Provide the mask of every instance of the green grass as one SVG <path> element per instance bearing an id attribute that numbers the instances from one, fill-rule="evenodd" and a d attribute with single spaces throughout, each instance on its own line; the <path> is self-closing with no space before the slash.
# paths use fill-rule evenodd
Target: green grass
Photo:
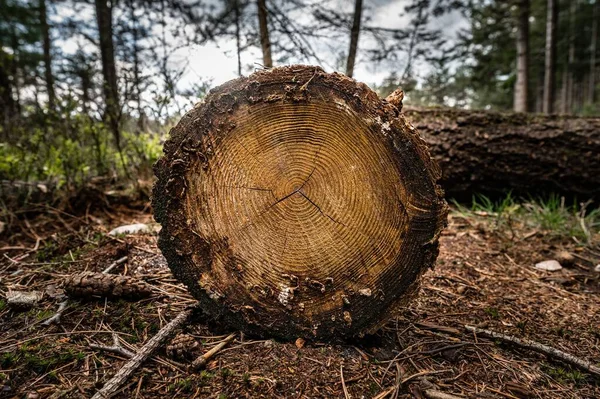
<path id="1" fill-rule="evenodd" d="M 578 370 L 556 366 L 557 367 L 547 365 L 544 370 L 547 374 L 559 382 L 564 384 L 570 382 L 576 384 L 584 383 L 587 378 L 586 374 L 583 373 Z"/>
<path id="2" fill-rule="evenodd" d="M 453 201 L 456 211 L 464 217 L 482 217 L 491 218 L 494 228 L 499 230 L 507 228 L 511 230 L 515 222 L 524 223 L 528 228 L 536 229 L 554 236 L 567 237 L 574 237 L 581 241 L 586 242 L 590 240 L 592 236 L 600 231 L 600 208 L 588 209 L 589 204 L 579 204 L 575 201 L 571 204 L 567 204 L 564 198 L 557 195 L 553 195 L 543 198 L 517 199 L 510 193 L 495 201 L 484 195 L 478 194 L 473 196 L 470 206 Z"/>

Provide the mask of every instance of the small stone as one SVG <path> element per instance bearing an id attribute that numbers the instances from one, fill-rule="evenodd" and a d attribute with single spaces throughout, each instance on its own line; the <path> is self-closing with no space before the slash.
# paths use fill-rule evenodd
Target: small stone
<path id="1" fill-rule="evenodd" d="M 594 267 L 594 271 L 600 273 L 600 264 L 599 264 Z"/>
<path id="2" fill-rule="evenodd" d="M 301 338 L 297 338 L 295 342 L 295 344 L 298 349 L 302 349 L 305 345 L 306 342 L 305 339 Z"/>
<path id="3" fill-rule="evenodd" d="M 8 306 L 14 309 L 19 310 L 27 310 L 32 308 L 43 297 L 43 293 L 39 291 L 33 291 L 29 292 L 21 291 L 9 291 L 6 295 L 7 302 Z"/>
<path id="4" fill-rule="evenodd" d="M 563 250 L 559 251 L 555 254 L 555 256 L 556 260 L 562 265 L 566 266 L 570 266 L 574 264 L 575 262 L 575 258 L 570 252 Z"/>
<path id="5" fill-rule="evenodd" d="M 371 290 L 369 288 L 365 288 L 358 291 L 360 295 L 370 297 L 372 294 Z"/>
<path id="6" fill-rule="evenodd" d="M 350 312 L 346 311 L 344 311 L 343 314 L 344 321 L 348 324 L 351 324 L 352 322 L 352 318 Z"/>
<path id="7" fill-rule="evenodd" d="M 110 231 L 107 235 L 113 236 L 125 234 L 151 233 L 152 229 L 146 224 L 140 223 L 135 224 L 127 225 L 120 226 Z"/>
<path id="8" fill-rule="evenodd" d="M 467 287 L 465 286 L 460 286 L 457 288 L 457 292 L 460 294 L 464 294 L 466 290 Z"/>
<path id="9" fill-rule="evenodd" d="M 546 261 L 540 262 L 535 265 L 535 268 L 540 270 L 551 271 L 557 271 L 562 269 L 561 265 L 558 261 L 554 260 L 548 260 Z"/>

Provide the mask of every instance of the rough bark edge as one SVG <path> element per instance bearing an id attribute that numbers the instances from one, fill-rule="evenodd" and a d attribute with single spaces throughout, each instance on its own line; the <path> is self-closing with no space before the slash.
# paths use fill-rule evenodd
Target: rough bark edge
<path id="1" fill-rule="evenodd" d="M 242 77 L 228 82 L 212 90 L 203 102 L 197 104 L 192 111 L 188 112 L 170 132 L 171 136 L 164 146 L 164 155 L 153 167 L 158 180 L 154 185 L 152 202 L 156 220 L 164 226 L 159 235 L 159 245 L 176 278 L 186 284 L 188 288 L 198 299 L 202 308 L 215 318 L 222 318 L 233 327 L 259 335 L 264 332 L 264 328 L 247 320 L 242 313 L 216 306 L 205 290 L 199 286 L 197 279 L 191 271 L 199 269 L 190 261 L 192 252 L 198 254 L 197 259 L 205 263 L 199 267 L 204 270 L 209 265 L 211 248 L 208 243 L 185 228 L 186 221 L 182 213 L 177 211 L 186 188 L 185 174 L 187 164 L 193 160 L 204 162 L 210 155 L 210 148 L 203 148 L 206 153 L 198 152 L 201 142 L 185 135 L 192 126 L 198 132 L 195 136 L 199 138 L 204 137 L 208 131 L 214 128 L 210 116 L 230 112 L 237 106 L 237 97 L 249 93 L 260 93 L 260 88 L 286 84 L 284 97 L 260 96 L 250 96 L 245 99 L 248 103 L 282 101 L 302 102 L 310 99 L 311 87 L 318 85 L 332 89 L 361 115 L 360 110 L 375 118 L 384 136 L 388 136 L 388 145 L 399 146 L 398 138 L 408 141 L 404 145 L 411 147 L 419 157 L 427 174 L 426 179 L 434 196 L 430 204 L 432 210 L 430 217 L 435 219 L 435 230 L 422 246 L 422 267 L 412 269 L 410 274 L 405 275 L 408 282 L 401 293 L 389 301 L 384 315 L 379 322 L 352 328 L 351 334 L 339 330 L 339 326 L 334 326 L 329 334 L 321 332 L 319 337 L 334 340 L 372 333 L 393 318 L 401 306 L 406 304 L 418 291 L 418 279 L 428 269 L 433 267 L 439 250 L 438 239 L 447 222 L 448 207 L 444 199 L 444 192 L 437 182 L 441 177 L 441 170 L 430 155 L 427 144 L 395 106 L 379 98 L 368 86 L 338 73 L 328 74 L 319 67 L 294 65 L 258 71 L 248 77 Z M 282 329 L 270 328 L 272 334 L 285 339 L 294 339 L 299 336 L 310 336 L 310 330 L 289 320 Z M 275 81 L 270 79 L 275 72 L 282 77 Z M 211 125 L 202 125 L 197 122 L 211 120 Z M 410 224 L 419 219 L 411 214 Z M 169 219 L 169 226 L 165 223 Z"/>

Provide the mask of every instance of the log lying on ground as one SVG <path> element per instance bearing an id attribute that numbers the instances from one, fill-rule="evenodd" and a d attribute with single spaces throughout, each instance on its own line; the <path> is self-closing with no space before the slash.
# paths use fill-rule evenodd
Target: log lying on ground
<path id="1" fill-rule="evenodd" d="M 439 164 L 443 172 L 441 183 L 448 197 L 469 197 L 474 193 L 485 193 L 492 194 L 512 190 L 514 194 L 537 195 L 552 193 L 575 195 L 581 199 L 600 195 L 600 118 L 582 118 L 560 115 L 547 116 L 448 109 L 423 109 L 411 108 L 403 111 L 409 121 L 413 124 L 430 147 L 431 154 Z"/>
<path id="2" fill-rule="evenodd" d="M 438 237 L 446 221 L 447 207 L 436 181 L 441 175 L 420 138 L 394 105 L 380 99 L 366 86 L 339 74 L 327 74 L 317 67 L 291 66 L 262 71 L 215 88 L 204 101 L 183 117 L 165 144 L 165 156 L 154 166 L 158 179 L 153 192 L 154 217 L 163 225 L 158 242 L 173 272 L 200 301 L 204 310 L 247 332 L 293 339 L 299 337 L 339 339 L 372 331 L 394 315 L 394 310 L 411 296 L 420 275 L 433 264 L 438 252 Z"/>

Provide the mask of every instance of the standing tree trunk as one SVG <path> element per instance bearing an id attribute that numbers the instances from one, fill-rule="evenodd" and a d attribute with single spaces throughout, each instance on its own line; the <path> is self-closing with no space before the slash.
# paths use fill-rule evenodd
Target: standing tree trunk
<path id="1" fill-rule="evenodd" d="M 587 102 L 592 105 L 595 102 L 596 68 L 597 38 L 598 34 L 598 21 L 599 13 L 600 1 L 595 0 L 594 6 L 591 37 L 590 56 L 590 67 L 588 85 L 588 97 Z"/>
<path id="2" fill-rule="evenodd" d="M 45 80 L 48 98 L 48 107 L 51 111 L 55 109 L 55 102 L 54 79 L 52 69 L 51 46 L 50 29 L 47 20 L 47 13 L 46 0 L 39 0 L 40 23 L 42 36 L 43 48 L 43 57 L 45 69 Z"/>
<path id="3" fill-rule="evenodd" d="M 354 11 L 353 24 L 351 30 L 350 40 L 350 44 L 347 61 L 346 68 L 346 76 L 353 77 L 355 63 L 359 37 L 361 25 L 362 11 L 362 0 L 355 0 L 355 7 Z"/>
<path id="4" fill-rule="evenodd" d="M 272 58 L 271 53 L 271 46 L 268 27 L 268 19 L 267 17 L 268 13 L 265 0 L 257 0 L 258 12 L 259 30 L 260 40 L 263 56 L 263 67 L 269 68 L 273 66 Z"/>
<path id="5" fill-rule="evenodd" d="M 545 64 L 544 87 L 543 108 L 543 112 L 547 114 L 554 113 L 555 91 L 556 50 L 556 33 L 558 14 L 558 7 L 557 0 L 548 0 L 547 3 L 546 40 L 545 47 Z"/>
<path id="6" fill-rule="evenodd" d="M 573 70 L 575 59 L 575 21 L 577 5 L 577 0 L 571 0 L 570 6 L 568 10 L 568 48 L 566 64 L 563 75 L 562 112 L 564 113 L 568 113 L 572 112 L 573 82 Z"/>
<path id="7" fill-rule="evenodd" d="M 11 80 L 10 76 L 10 72 L 8 68 L 9 61 L 9 57 L 4 50 L 2 46 L 2 38 L 0 38 L 0 109 L 2 113 L 2 128 L 4 139 L 7 140 L 8 138 L 9 131 L 8 127 L 15 112 L 15 103 L 13 97 Z"/>
<path id="8" fill-rule="evenodd" d="M 157 182 L 152 195 L 156 219 L 163 225 L 158 243 L 177 279 L 182 280 L 208 313 L 221 316 L 229 324 L 249 332 L 293 339 L 299 337 L 338 340 L 376 330 L 414 293 L 419 276 L 433 265 L 438 251 L 438 238 L 446 221 L 447 207 L 436 181 L 440 173 L 430 157 L 425 145 L 391 100 L 384 103 L 371 89 L 341 74 L 328 74 L 319 68 L 295 65 L 257 72 L 213 89 L 205 101 L 183 117 L 164 146 L 165 155 L 156 165 Z"/>
<path id="9" fill-rule="evenodd" d="M 99 33 L 103 78 L 103 91 L 106 104 L 105 117 L 107 123 L 114 137 L 116 146 L 121 154 L 120 129 L 119 131 L 120 117 L 120 110 L 116 66 L 114 52 L 112 15 L 112 3 L 109 4 L 108 0 L 95 0 L 97 22 Z"/>
<path id="10" fill-rule="evenodd" d="M 242 76 L 241 48 L 241 38 L 240 17 L 239 0 L 233 0 L 234 4 L 233 3 L 234 9 L 235 24 L 236 46 L 237 56 L 238 76 Z"/>
<path id="11" fill-rule="evenodd" d="M 139 42 L 139 30 L 138 19 L 135 13 L 135 3 L 131 0 L 129 3 L 130 18 L 132 25 L 132 49 L 134 81 L 133 83 L 135 94 L 136 107 L 138 112 L 138 130 L 141 132 L 145 131 L 146 127 L 146 115 L 143 106 L 141 97 L 142 93 L 142 79 L 139 56 L 140 51 Z"/>
<path id="12" fill-rule="evenodd" d="M 514 112 L 528 112 L 528 79 L 529 47 L 529 0 L 519 0 L 518 5 L 517 14 L 517 77 L 514 92 Z"/>

